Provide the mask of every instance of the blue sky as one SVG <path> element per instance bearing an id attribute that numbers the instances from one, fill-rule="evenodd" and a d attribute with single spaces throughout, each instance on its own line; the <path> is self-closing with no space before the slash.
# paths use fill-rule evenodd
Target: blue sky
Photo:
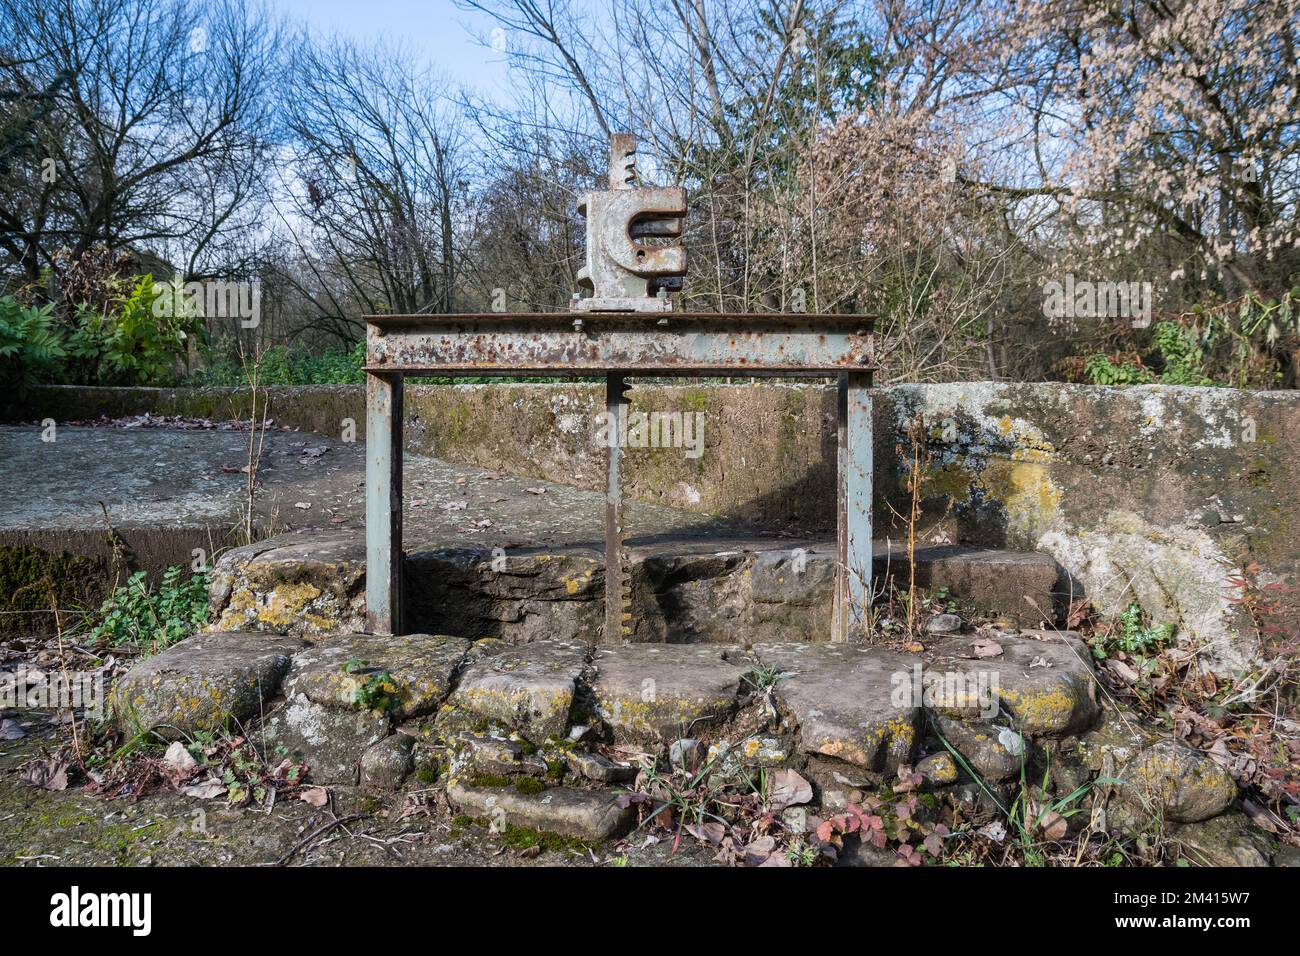
<path id="1" fill-rule="evenodd" d="M 489 35 L 493 25 L 489 18 L 476 12 L 458 9 L 450 0 L 268 0 L 272 7 L 293 21 L 306 24 L 315 31 L 324 34 L 335 33 L 367 44 L 382 40 L 402 42 L 414 51 L 423 51 L 430 64 L 453 80 L 487 94 L 505 88 L 506 68 L 502 54 L 480 44 L 475 34 Z"/>

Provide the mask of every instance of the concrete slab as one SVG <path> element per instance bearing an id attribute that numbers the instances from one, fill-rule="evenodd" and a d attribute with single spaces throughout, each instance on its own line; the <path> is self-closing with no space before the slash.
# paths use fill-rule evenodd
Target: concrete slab
<path id="1" fill-rule="evenodd" d="M 50 630 L 49 595 L 41 583 L 47 576 L 59 582 L 58 601 L 67 610 L 96 607 L 111 583 L 137 567 L 156 575 L 170 565 L 190 565 L 196 549 L 216 560 L 211 599 L 219 630 L 267 630 L 311 636 L 350 633 L 364 628 L 364 445 L 307 432 L 267 430 L 254 505 L 257 544 L 239 546 L 246 492 L 247 433 L 232 426 L 178 427 L 59 427 L 52 442 L 44 442 L 38 425 L 0 427 L 0 633 Z M 405 462 L 404 516 L 408 575 L 407 619 L 415 630 L 522 642 L 557 636 L 592 641 L 600 625 L 603 582 L 603 494 L 409 454 Z M 765 642 L 826 639 L 829 635 L 834 549 L 828 538 L 797 538 L 659 504 L 628 504 L 634 642 Z M 1014 617 L 1050 609 L 1057 565 L 1047 556 L 948 547 L 918 552 L 917 580 Z M 877 546 L 875 574 L 905 574 L 906 562 L 882 543 Z"/>

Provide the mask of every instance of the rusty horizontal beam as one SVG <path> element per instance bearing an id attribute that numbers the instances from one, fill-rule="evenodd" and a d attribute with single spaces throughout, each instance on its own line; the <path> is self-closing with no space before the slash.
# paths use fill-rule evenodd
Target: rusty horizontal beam
<path id="1" fill-rule="evenodd" d="M 664 315 L 569 313 L 491 313 L 463 315 L 367 316 L 367 369 L 376 372 L 431 372 L 482 375 L 500 374 L 589 375 L 616 372 L 667 375 L 704 374 L 815 376 L 847 371 L 870 372 L 875 368 L 871 317 L 852 315 L 773 313 L 675 313 Z"/>

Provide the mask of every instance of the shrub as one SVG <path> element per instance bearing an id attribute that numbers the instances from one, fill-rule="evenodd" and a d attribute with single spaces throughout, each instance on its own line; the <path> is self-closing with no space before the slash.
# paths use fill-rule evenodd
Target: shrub
<path id="1" fill-rule="evenodd" d="M 189 309 L 155 308 L 161 289 L 147 273 L 135 280 L 128 293 L 115 299 L 111 310 L 102 313 L 88 308 L 80 308 L 75 315 L 76 327 L 69 341 L 69 352 L 80 363 L 73 376 L 82 384 L 145 385 L 154 386 L 175 384 L 180 379 L 179 370 L 188 354 L 189 338 L 202 332 L 202 323 Z"/>
<path id="2" fill-rule="evenodd" d="M 0 298 L 0 393 L 7 395 L 17 394 L 20 398 L 32 385 L 55 378 L 61 361 L 66 354 L 64 336 L 56 321 L 51 315 L 52 304 L 40 307 L 26 306 L 10 295 Z"/>
<path id="3" fill-rule="evenodd" d="M 193 573 L 186 577 L 184 569 L 178 566 L 167 568 L 156 593 L 148 587 L 146 571 L 138 571 L 130 576 L 125 585 L 117 587 L 99 610 L 99 623 L 92 629 L 91 638 L 114 646 L 134 644 L 145 653 L 154 653 L 189 636 L 208 620 L 208 576 L 206 572 Z"/>

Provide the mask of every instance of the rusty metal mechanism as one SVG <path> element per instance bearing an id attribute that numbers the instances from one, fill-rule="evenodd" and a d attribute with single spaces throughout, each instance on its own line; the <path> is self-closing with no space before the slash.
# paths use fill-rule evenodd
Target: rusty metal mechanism
<path id="1" fill-rule="evenodd" d="M 686 271 L 686 252 L 680 244 L 647 245 L 637 240 L 647 238 L 679 239 L 686 210 L 685 190 L 680 187 L 636 188 L 636 144 L 631 134 L 619 133 L 612 137 L 608 190 L 588 192 L 577 209 L 586 219 L 586 265 L 577 273 L 578 288 L 589 293 L 586 298 L 576 293 L 571 307 L 575 311 L 608 312 L 672 312 L 669 288 L 679 288 Z"/>
<path id="2" fill-rule="evenodd" d="M 844 641 L 864 629 L 870 600 L 872 447 L 870 384 L 874 361 L 871 318 L 855 315 L 784 313 L 704 313 L 676 311 L 669 291 L 680 289 L 686 269 L 686 250 L 679 244 L 687 203 L 684 189 L 637 186 L 634 138 L 616 133 L 612 142 L 608 190 L 588 192 L 578 209 L 588 218 L 586 260 L 568 313 L 545 313 L 367 316 L 367 628 L 374 634 L 402 634 L 402 387 L 404 374 L 606 376 L 606 433 L 623 435 L 629 377 L 723 375 L 799 377 L 838 376 L 837 574 L 831 639 Z M 630 588 L 620 476 L 621 450 L 613 439 L 607 446 L 605 641 L 620 641 L 629 633 Z"/>

